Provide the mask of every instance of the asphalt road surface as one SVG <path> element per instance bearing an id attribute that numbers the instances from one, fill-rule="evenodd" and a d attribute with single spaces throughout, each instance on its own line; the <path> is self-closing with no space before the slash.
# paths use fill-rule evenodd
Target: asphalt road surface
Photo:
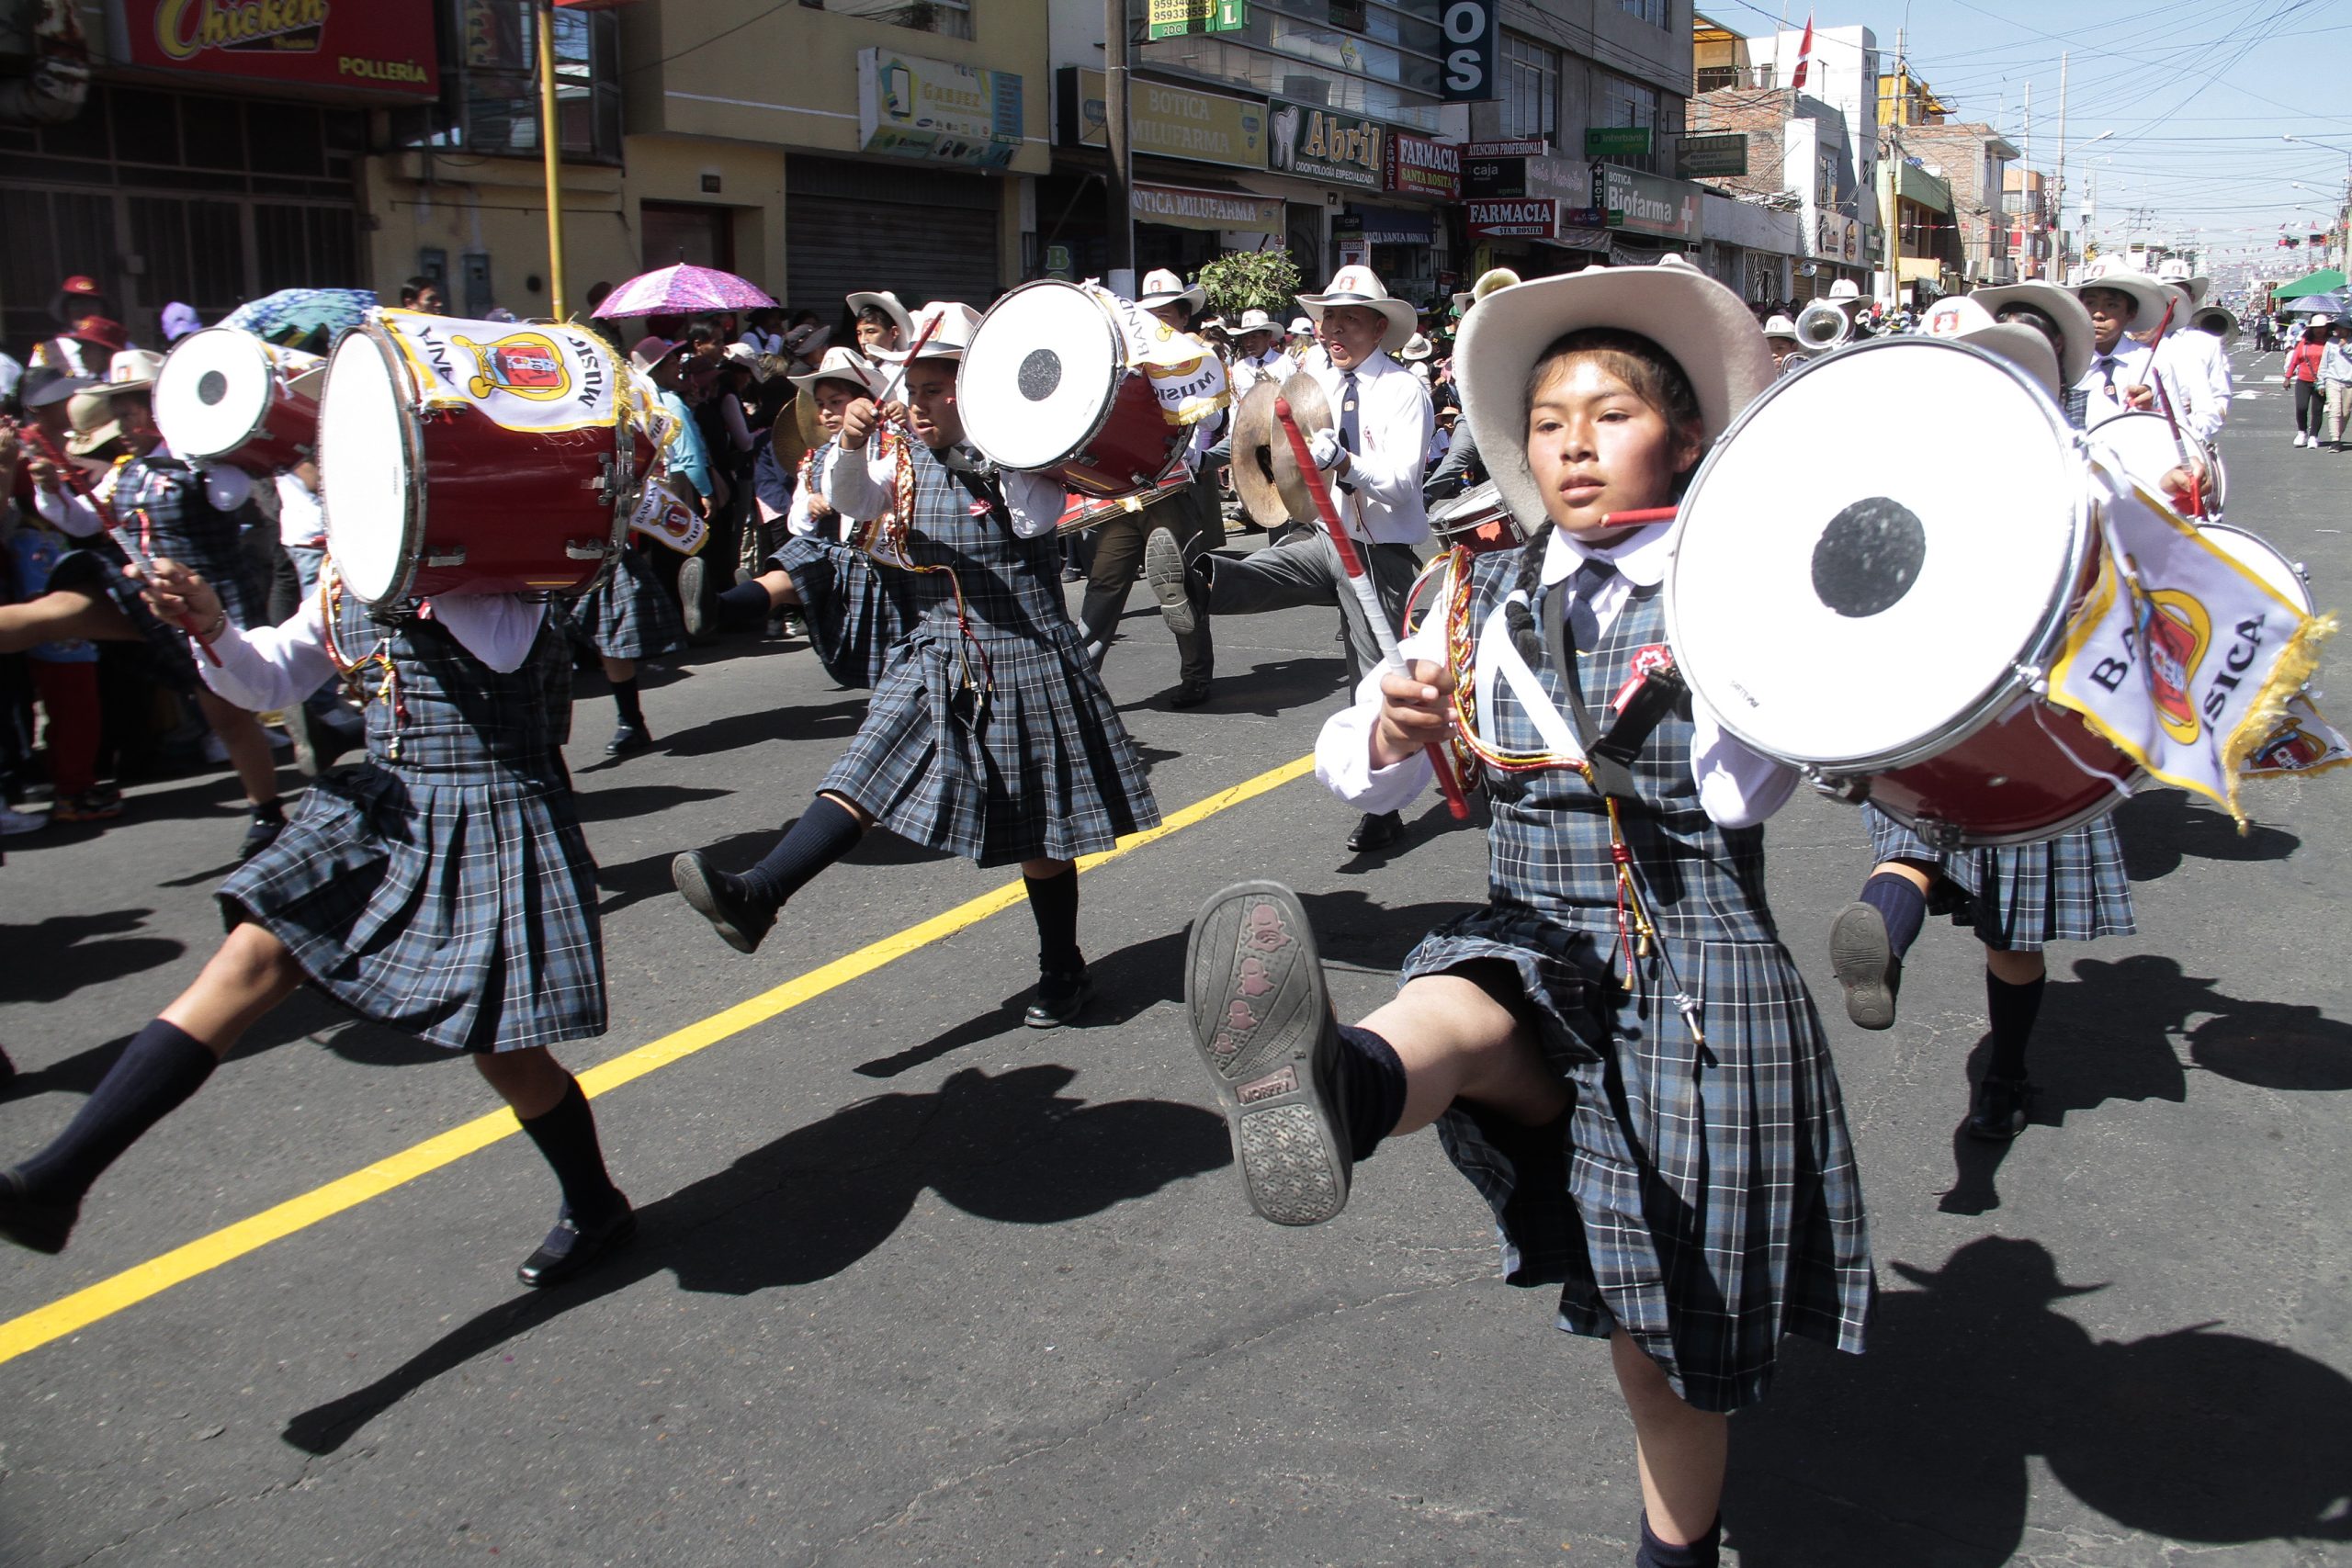
<path id="1" fill-rule="evenodd" d="M 467 1066 L 300 997 L 100 1183 L 69 1253 L 0 1257 L 0 1562 L 232 1563 L 1624 1563 L 1639 1510 L 1629 1430 L 1601 1348 L 1553 1329 L 1551 1292 L 1502 1286 L 1483 1206 L 1426 1134 L 1382 1149 L 1336 1224 L 1294 1234 L 1249 1215 L 1177 1000 L 1186 922 L 1222 884 L 1272 874 L 1301 889 L 1323 935 L 1343 1017 L 1374 1006 L 1416 938 L 1483 889 L 1483 840 L 1429 803 L 1399 852 L 1352 860 L 1340 843 L 1353 818 L 1295 770 L 1341 680 L 1331 614 L 1301 612 L 1218 624 L 1218 698 L 1202 711 L 1167 710 L 1175 652 L 1140 589 L 1107 674 L 1177 828 L 1086 873 L 1081 931 L 1102 993 L 1083 1028 L 1024 1031 L 1035 930 L 996 874 L 876 840 L 804 892 L 756 957 L 729 952 L 669 890 L 669 856 L 694 845 L 745 859 L 802 806 L 861 715 L 799 644 L 731 643 L 646 682 L 659 752 L 607 765 L 611 705 L 582 679 L 571 755 L 605 897 L 612 1032 L 561 1054 L 592 1077 L 611 1165 L 645 1222 L 635 1251 L 590 1280 L 535 1297 L 512 1277 L 555 1210 L 553 1180 Z M 1916 950 L 1893 1032 L 1848 1026 L 1826 963 L 1826 926 L 1870 863 L 1858 818 L 1807 796 L 1769 831 L 1773 906 L 1829 1017 L 1866 1186 L 1883 1293 L 1863 1358 L 1792 1343 L 1773 1398 L 1734 1420 L 1727 1540 L 1748 1565 L 2328 1563 L 2352 1540 L 2352 999 L 2345 976 L 2346 783 L 2258 787 L 2252 834 L 2177 792 L 2122 808 L 2142 934 L 2053 953 L 2033 1126 L 2007 1150 L 1954 1138 L 1985 1029 L 1980 958 L 1967 933 L 1936 924 Z M 0 1105 L 0 1157 L 19 1158 L 62 1125 L 130 1034 L 191 978 L 220 936 L 209 896 L 242 830 L 224 776 L 140 787 L 119 823 L 12 840 L 0 878 L 0 1038 L 24 1071 Z M 2270 357 L 2241 355 L 2232 516 L 2307 562 L 2325 605 L 2352 577 L 2352 456 L 2294 449 Z"/>

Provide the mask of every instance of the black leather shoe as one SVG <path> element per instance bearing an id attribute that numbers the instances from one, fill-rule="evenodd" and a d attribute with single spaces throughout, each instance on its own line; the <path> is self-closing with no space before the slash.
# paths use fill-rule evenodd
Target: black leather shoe
<path id="1" fill-rule="evenodd" d="M 1363 853 L 1388 847 L 1401 840 L 1405 835 L 1400 813 L 1391 812 L 1379 814 L 1367 813 L 1361 819 L 1356 829 L 1347 840 L 1347 849 L 1352 853 Z"/>
<path id="2" fill-rule="evenodd" d="M 672 868 L 674 886 L 689 905 L 707 919 L 729 945 L 745 953 L 753 953 L 775 921 L 775 910 L 762 908 L 748 897 L 739 878 L 718 871 L 698 852 L 687 852 L 675 856 Z"/>
<path id="3" fill-rule="evenodd" d="M 616 729 L 605 749 L 606 755 L 617 758 L 633 755 L 651 749 L 654 743 L 647 728 L 640 725 L 623 723 Z"/>
<path id="4" fill-rule="evenodd" d="M 677 585 L 683 623 L 689 637 L 703 637 L 712 631 L 705 596 L 707 564 L 698 556 L 686 558 L 680 565 Z"/>
<path id="5" fill-rule="evenodd" d="M 616 1214 L 591 1225 L 581 1225 L 566 1207 L 540 1246 L 516 1269 L 517 1278 L 524 1286 L 538 1289 L 552 1288 L 586 1272 L 611 1255 L 624 1248 L 635 1235 L 638 1220 L 625 1202 Z"/>
<path id="6" fill-rule="evenodd" d="M 287 826 L 283 816 L 271 818 L 253 818 L 239 850 L 238 858 L 241 863 L 269 848 Z"/>
<path id="7" fill-rule="evenodd" d="M 1987 1077 L 1980 1085 L 1965 1128 L 1970 1136 L 1984 1141 L 2004 1142 L 2012 1140 L 2025 1128 L 2032 1089 L 2025 1079 Z"/>
<path id="8" fill-rule="evenodd" d="M 1154 528 L 1147 540 L 1144 575 L 1161 606 L 1164 623 L 1177 636 L 1191 636 L 1206 612 L 1202 602 L 1205 586 L 1195 569 L 1187 563 L 1181 545 L 1169 529 Z"/>
<path id="9" fill-rule="evenodd" d="M 0 1170 L 0 1235 L 30 1250 L 50 1255 L 62 1253 L 78 1219 L 79 1201 L 69 1202 L 44 1201 L 25 1193 L 22 1179 L 15 1169 Z"/>
<path id="10" fill-rule="evenodd" d="M 1875 907 L 1857 900 L 1842 910 L 1833 922 L 1829 942 L 1833 970 L 1844 990 L 1849 1019 L 1860 1028 L 1884 1031 L 1895 1021 L 1902 968 L 1901 958 L 1893 953 L 1883 913 Z"/>
<path id="11" fill-rule="evenodd" d="M 1212 682 L 1207 678 L 1184 681 L 1170 692 L 1168 701 L 1172 709 L 1182 710 L 1195 708 L 1205 704 L 1211 697 Z"/>
<path id="12" fill-rule="evenodd" d="M 1028 1027 L 1041 1029 L 1059 1027 L 1075 1021 L 1091 997 L 1092 988 L 1089 974 L 1082 969 L 1074 974 L 1043 973 L 1032 1001 L 1024 1012 L 1023 1022 Z"/>

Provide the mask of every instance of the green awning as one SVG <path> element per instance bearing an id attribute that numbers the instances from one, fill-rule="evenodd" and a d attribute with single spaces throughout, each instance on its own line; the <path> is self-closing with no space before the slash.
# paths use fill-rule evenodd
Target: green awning
<path id="1" fill-rule="evenodd" d="M 2286 301 L 2314 294 L 2344 290 L 2347 286 L 2347 277 L 2342 270 L 2324 268 L 2274 289 L 2274 299 Z"/>

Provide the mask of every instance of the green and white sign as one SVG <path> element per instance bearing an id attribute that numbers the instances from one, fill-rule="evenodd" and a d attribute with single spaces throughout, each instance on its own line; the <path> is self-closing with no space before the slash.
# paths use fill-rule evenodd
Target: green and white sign
<path id="1" fill-rule="evenodd" d="M 1653 132 L 1648 127 L 1595 127 L 1586 129 L 1583 150 L 1588 157 L 1620 156 L 1646 156 L 1653 151 Z"/>

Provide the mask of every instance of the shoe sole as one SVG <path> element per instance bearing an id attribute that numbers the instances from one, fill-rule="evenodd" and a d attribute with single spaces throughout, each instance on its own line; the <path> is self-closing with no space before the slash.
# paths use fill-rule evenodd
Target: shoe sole
<path id="1" fill-rule="evenodd" d="M 1347 1202 L 1351 1166 L 1315 1067 L 1317 1047 L 1332 1024 L 1317 948 L 1304 911 L 1290 890 L 1269 881 L 1231 886 L 1211 898 L 1193 922 L 1187 952 L 1187 1003 L 1194 1041 L 1225 1114 L 1244 1190 L 1255 1213 L 1276 1224 L 1308 1226 L 1335 1218 Z"/>
<path id="2" fill-rule="evenodd" d="M 1198 616 L 1190 600 L 1188 576 L 1181 547 L 1171 533 L 1155 528 L 1146 545 L 1146 579 L 1162 608 L 1163 620 L 1174 635 L 1190 636 L 1196 629 Z"/>
<path id="3" fill-rule="evenodd" d="M 702 592 L 706 569 L 699 558 L 689 558 L 680 568 L 679 588 L 682 619 L 689 636 L 703 636 L 708 629 Z"/>
<path id="4" fill-rule="evenodd" d="M 715 889 L 711 886 L 704 863 L 691 852 L 674 857 L 672 867 L 674 886 L 691 908 L 705 918 L 731 948 L 746 954 L 755 953 L 760 939 L 746 934 L 722 911 Z"/>
<path id="5" fill-rule="evenodd" d="M 1834 920 L 1830 936 L 1830 953 L 1834 973 L 1845 991 L 1848 1017 L 1856 1026 L 1868 1030 L 1882 1031 L 1891 1028 L 1896 1018 L 1895 965 L 1882 913 L 1871 905 L 1857 902 L 1844 908 Z"/>

